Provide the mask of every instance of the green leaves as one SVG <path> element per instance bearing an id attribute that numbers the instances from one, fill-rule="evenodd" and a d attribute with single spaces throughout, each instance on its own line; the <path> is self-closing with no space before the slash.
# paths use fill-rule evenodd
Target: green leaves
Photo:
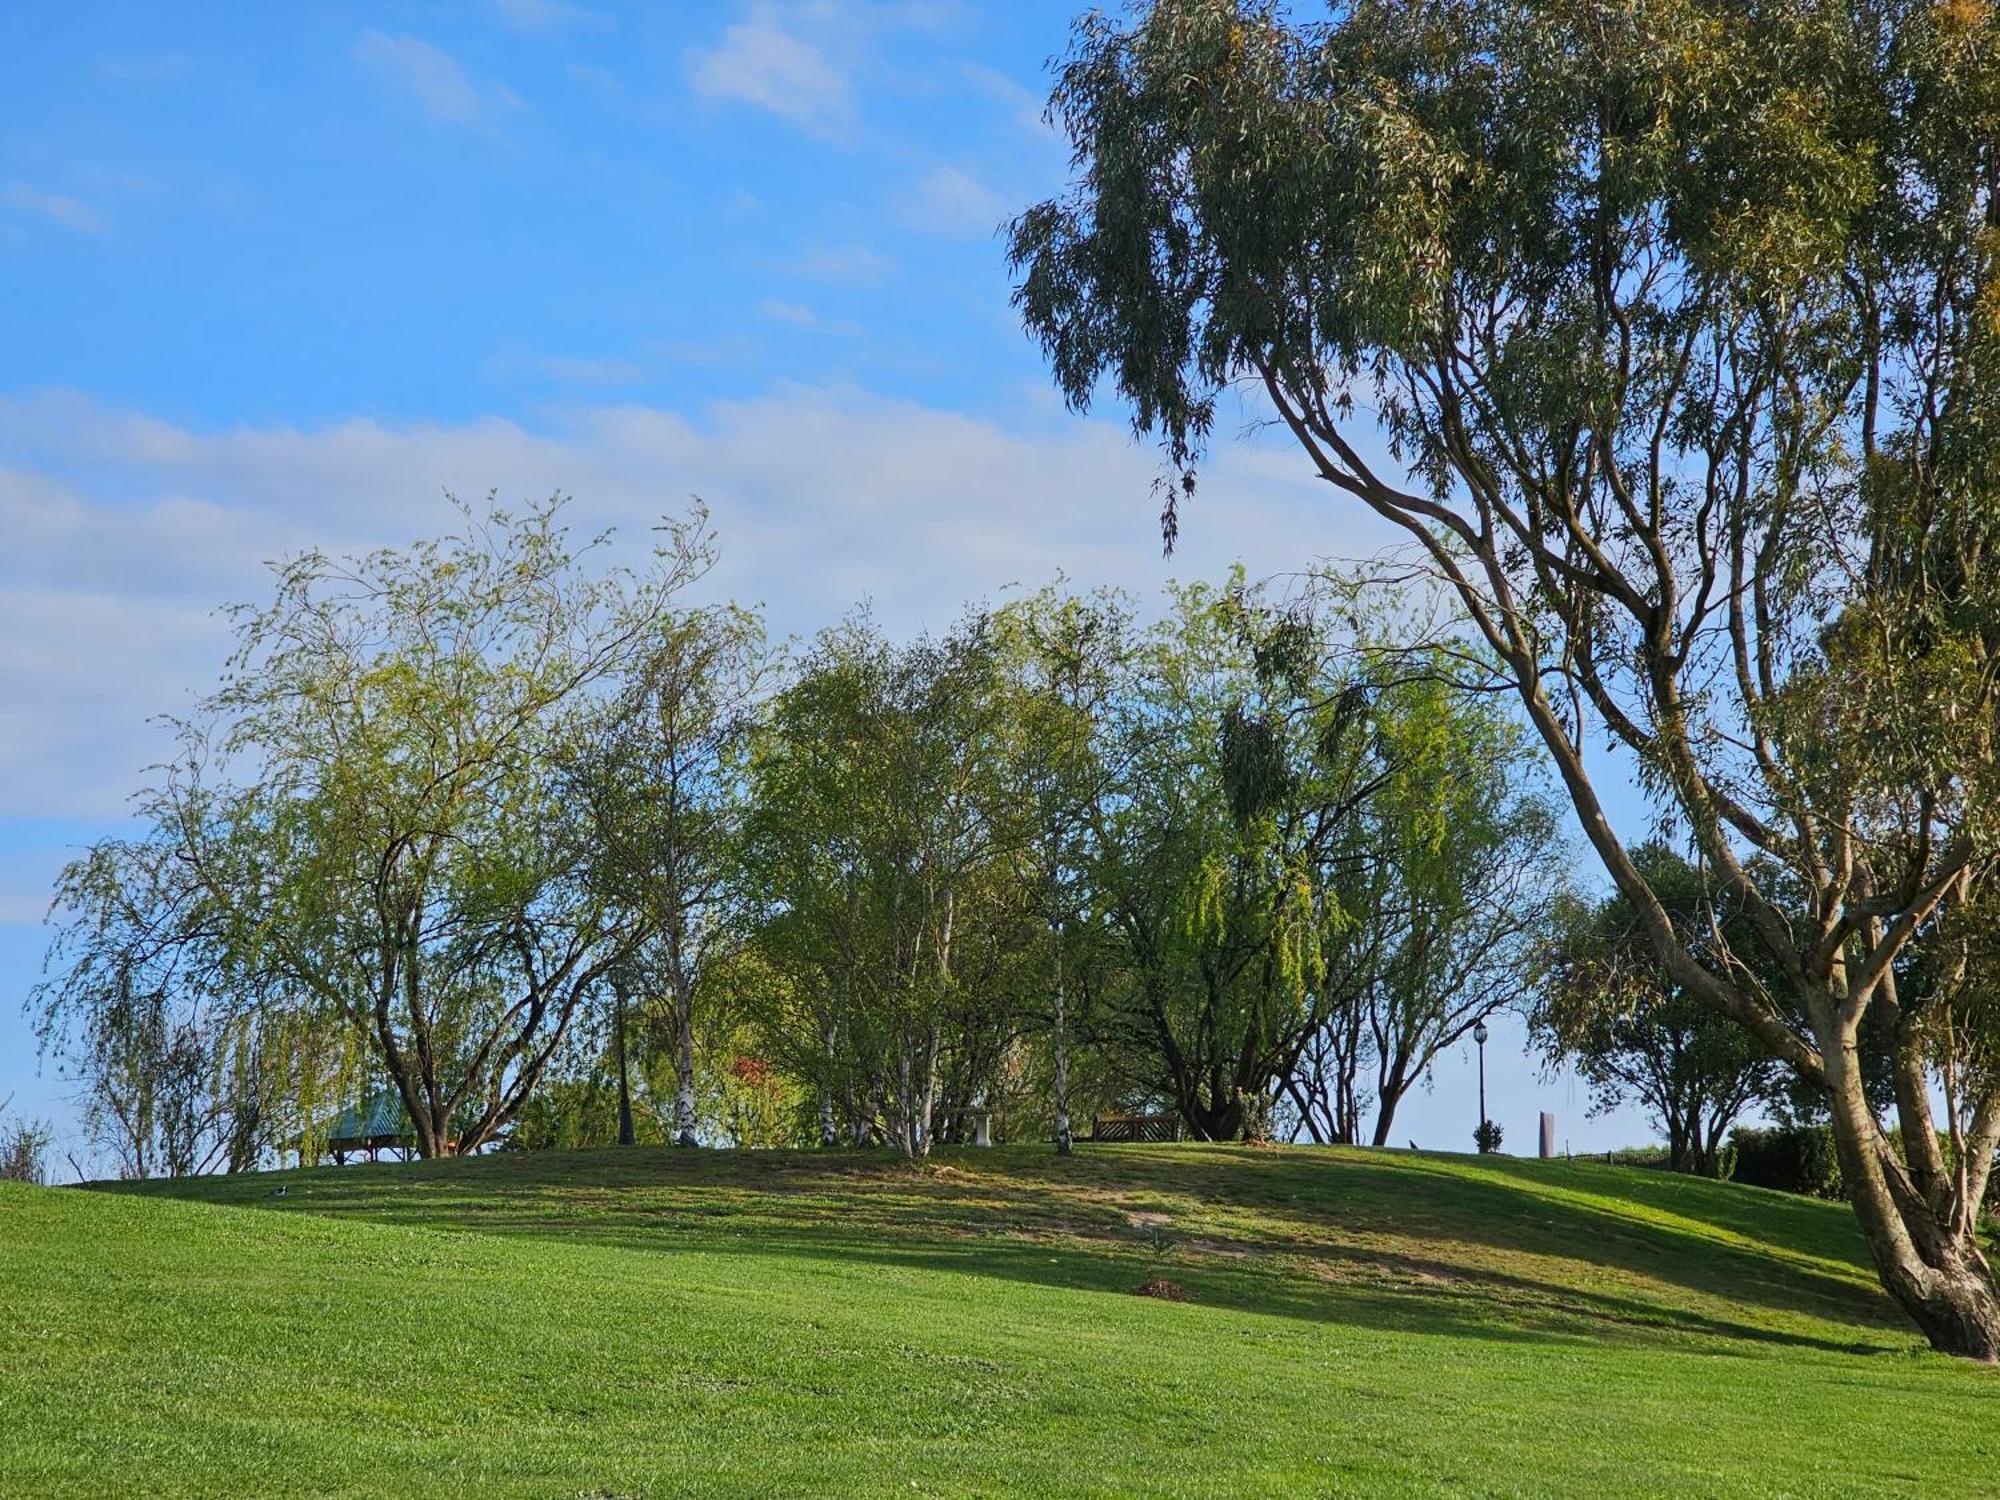
<path id="1" fill-rule="evenodd" d="M 102 1017 L 118 992 L 114 977 L 140 975 L 170 1013 L 228 1030 L 245 1025 L 276 1050 L 256 1067 L 309 1112 L 370 1074 L 397 1085 L 427 1153 L 474 1146 L 502 1127 L 533 1087 L 585 994 L 645 925 L 600 879 L 587 797 L 577 795 L 584 748 L 609 733 L 617 689 L 663 629 L 674 596 L 711 561 L 702 514 L 677 527 L 644 573 L 604 566 L 599 542 L 577 548 L 566 539 L 559 498 L 521 513 L 463 508 L 458 535 L 344 560 L 310 552 L 277 565 L 274 600 L 235 611 L 238 642 L 219 689 L 184 728 L 183 753 L 141 801 L 152 830 L 143 846 L 94 854 L 60 894 L 71 923 L 57 946 L 71 967 L 43 997 L 52 1026 L 69 1010 Z M 265 1132 L 253 1146 L 269 1150 L 286 1138 Z"/>

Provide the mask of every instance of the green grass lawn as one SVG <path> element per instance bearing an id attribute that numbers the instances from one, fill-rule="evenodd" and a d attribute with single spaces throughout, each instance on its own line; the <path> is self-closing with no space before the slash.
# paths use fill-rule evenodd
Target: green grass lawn
<path id="1" fill-rule="evenodd" d="M 1184 1147 L 1087 1147 L 1065 1163 L 1036 1148 L 954 1153 L 920 1169 L 868 1155 L 599 1152 L 207 1179 L 97 1193 L 0 1185 L 0 1494 L 688 1495 L 853 1494 L 1855 1495 L 2000 1494 L 2000 1375 L 1927 1353 L 1875 1287 L 1845 1207 L 1604 1165 L 1367 1152 Z M 1160 1276 L 1192 1292 L 1192 1303 L 1131 1295 Z"/>

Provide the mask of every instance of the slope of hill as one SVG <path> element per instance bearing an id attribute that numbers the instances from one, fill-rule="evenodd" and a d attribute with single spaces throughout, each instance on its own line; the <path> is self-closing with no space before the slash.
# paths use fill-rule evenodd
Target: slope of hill
<path id="1" fill-rule="evenodd" d="M 868 1155 L 600 1152 L 195 1180 L 105 1192 L 0 1188 L 0 1493 L 696 1495 L 841 1494 L 1871 1495 L 1996 1492 L 2000 1375 L 1925 1353 L 1874 1286 L 1845 1208 L 1731 1186 L 1595 1165 L 1345 1151 L 1087 1147 L 1067 1163 L 1028 1147 L 956 1154 L 916 1169 Z M 1130 1294 L 1163 1278 L 1192 1294 L 1189 1303 Z"/>

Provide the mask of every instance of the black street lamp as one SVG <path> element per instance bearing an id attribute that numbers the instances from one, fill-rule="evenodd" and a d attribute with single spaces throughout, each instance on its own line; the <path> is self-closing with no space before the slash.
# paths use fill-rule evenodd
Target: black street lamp
<path id="1" fill-rule="evenodd" d="M 1488 1119 L 1485 1098 L 1484 1065 L 1484 1047 L 1489 1037 L 1489 1030 L 1482 1021 L 1476 1024 L 1473 1035 L 1478 1048 L 1478 1078 L 1479 1122 L 1482 1139 Z"/>

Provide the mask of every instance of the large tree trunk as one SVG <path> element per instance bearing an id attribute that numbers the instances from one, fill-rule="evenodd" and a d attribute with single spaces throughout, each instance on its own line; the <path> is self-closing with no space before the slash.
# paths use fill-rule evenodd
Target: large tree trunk
<path id="1" fill-rule="evenodd" d="M 1674 1109 L 1670 1107 L 1667 1113 L 1669 1162 L 1669 1169 L 1677 1173 L 1689 1173 L 1693 1171 L 1690 1161 L 1687 1133 L 1683 1117 Z"/>
<path id="2" fill-rule="evenodd" d="M 438 1129 L 428 1117 L 417 1125 L 416 1133 L 418 1154 L 428 1160 L 449 1157 L 455 1154 L 456 1141 L 448 1128 Z"/>
<path id="3" fill-rule="evenodd" d="M 1383 1147 L 1388 1144 L 1396 1110 L 1410 1087 L 1411 1080 L 1405 1076 L 1406 1063 L 1399 1057 L 1384 1074 L 1378 1084 L 1377 1116 L 1372 1138 L 1372 1146 Z"/>
<path id="4" fill-rule="evenodd" d="M 1914 1188 L 1884 1138 L 1863 1090 L 1858 1048 L 1851 1029 L 1823 1047 L 1834 1136 L 1846 1187 L 1883 1286 L 1939 1351 L 1989 1362 L 2000 1361 L 2000 1288 L 1976 1241 L 1976 1214 L 1965 1215 L 1966 1227 L 1955 1229 Z"/>
<path id="5" fill-rule="evenodd" d="M 2000 1286 L 1971 1232 L 1954 1233 L 1938 1222 L 1932 1210 L 1913 1195 L 1896 1202 L 1902 1195 L 1851 1189 L 1855 1210 L 1884 1288 L 1917 1324 L 1935 1350 L 1991 1363 L 2000 1362 Z M 1843 1172 L 1849 1172 L 1847 1143 L 1841 1141 Z"/>
<path id="6" fill-rule="evenodd" d="M 1242 1138 L 1245 1121 L 1245 1112 L 1242 1097 L 1233 1097 L 1218 1105 L 1210 1103 L 1190 1091 L 1178 1101 L 1179 1110 L 1191 1136 L 1196 1140 L 1214 1142 L 1231 1142 Z"/>

